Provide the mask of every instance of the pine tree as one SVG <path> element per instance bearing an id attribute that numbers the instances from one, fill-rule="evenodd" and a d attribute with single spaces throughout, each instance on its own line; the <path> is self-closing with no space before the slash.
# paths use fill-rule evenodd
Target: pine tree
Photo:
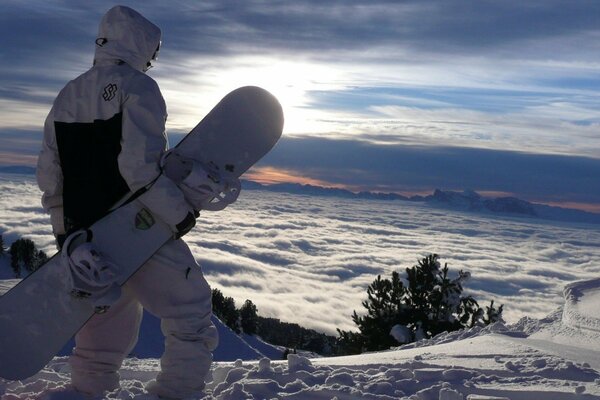
<path id="1" fill-rule="evenodd" d="M 336 347 L 339 355 L 354 354 L 359 354 L 367 350 L 366 341 L 366 336 L 359 332 L 345 331 L 338 329 L 337 330 L 339 336 L 336 343 Z"/>
<path id="2" fill-rule="evenodd" d="M 4 240 L 1 234 L 0 235 L 0 256 L 6 254 L 5 243 L 4 245 Z"/>
<path id="3" fill-rule="evenodd" d="M 491 300 L 490 306 L 486 306 L 486 311 L 484 316 L 482 317 L 484 325 L 486 325 L 497 322 L 503 322 L 502 314 L 503 310 L 503 305 L 501 305 L 497 308 L 494 307 L 494 302 L 495 301 Z"/>
<path id="4" fill-rule="evenodd" d="M 470 296 L 462 296 L 464 282 L 471 276 L 468 272 L 460 271 L 457 277 L 450 278 L 448 265 L 441 266 L 437 254 L 431 254 L 418 261 L 417 265 L 406 269 L 406 285 L 401 281 L 399 272 L 393 272 L 391 281 L 378 276 L 367 289 L 367 299 L 361 303 L 366 310 L 366 314 L 360 315 L 354 310 L 352 318 L 360 333 L 337 330 L 339 334 L 338 344 L 341 349 L 354 353 L 365 351 L 382 350 L 398 344 L 390 334 L 394 326 L 401 325 L 412 336 L 412 340 L 432 337 L 444 331 L 452 331 L 477 325 L 485 325 L 500 320 L 503 307 L 495 308 L 492 302 L 485 312 L 480 308 L 476 300 Z"/>
<path id="5" fill-rule="evenodd" d="M 252 335 L 256 334 L 258 330 L 258 310 L 256 306 L 251 300 L 246 300 L 244 304 L 240 310 L 241 326 L 244 333 Z"/>
<path id="6" fill-rule="evenodd" d="M 308 329 L 304 328 L 297 324 L 283 322 L 275 318 L 269 318 L 258 316 L 258 329 L 257 334 L 268 343 L 292 349 L 299 348 L 325 355 L 332 355 L 337 347 L 338 338 Z"/>
<path id="7" fill-rule="evenodd" d="M 446 263 L 442 269 L 436 254 L 431 254 L 419 261 L 417 265 L 406 269 L 408 279 L 407 296 L 407 303 L 412 310 L 412 314 L 416 316 L 408 327 L 414 330 L 416 336 L 431 337 L 445 331 L 451 331 L 459 329 L 463 326 L 457 315 L 462 304 L 469 306 L 477 303 L 470 297 L 460 297 L 463 290 L 462 284 L 470 275 L 460 270 L 458 277 L 454 279 L 448 278 L 449 269 Z M 470 314 L 472 307 L 464 307 L 463 313 Z M 417 328 L 416 322 L 420 323 Z"/>
<path id="8" fill-rule="evenodd" d="M 12 243 L 9 250 L 11 257 L 11 265 L 17 278 L 21 278 L 21 270 L 23 269 L 27 272 L 31 273 L 41 266 L 48 258 L 43 251 L 38 251 L 33 241 L 26 238 L 21 238 Z"/>
<path id="9" fill-rule="evenodd" d="M 32 264 L 33 270 L 31 271 L 34 271 L 38 269 L 48 261 L 49 259 L 45 252 L 41 250 L 38 250 L 35 254 L 35 256 Z"/>
<path id="10" fill-rule="evenodd" d="M 21 277 L 21 265 L 19 255 L 19 247 L 20 245 L 16 242 L 15 242 L 10 246 L 9 251 L 9 253 L 11 257 L 11 259 L 10 263 L 14 273 L 15 277 L 15 278 L 20 279 Z"/>
<path id="11" fill-rule="evenodd" d="M 22 238 L 16 241 L 22 243 L 19 249 L 20 257 L 21 262 L 23 263 L 23 267 L 28 271 L 32 271 L 35 257 L 36 250 L 35 245 L 30 239 Z"/>
<path id="12" fill-rule="evenodd" d="M 460 304 L 457 311 L 457 317 L 462 327 L 471 328 L 471 327 L 485 325 L 482 321 L 483 311 L 478 304 L 477 301 L 470 296 L 461 299 Z"/>
<path id="13" fill-rule="evenodd" d="M 379 275 L 367 289 L 367 300 L 362 302 L 363 307 L 367 310 L 366 315 L 359 316 L 355 310 L 352 316 L 353 321 L 359 329 L 365 340 L 361 343 L 360 339 L 348 332 L 342 334 L 343 340 L 350 340 L 349 347 L 356 348 L 360 343 L 364 346 L 366 350 L 379 350 L 386 349 L 396 344 L 393 338 L 389 334 L 392 327 L 401 321 L 408 322 L 407 315 L 403 315 L 407 309 L 404 305 L 404 294 L 405 290 L 398 272 L 392 273 L 392 280 L 384 279 Z"/>
<path id="14" fill-rule="evenodd" d="M 240 328 L 239 313 L 235 306 L 235 300 L 231 297 L 225 297 L 219 289 L 215 288 L 212 291 L 213 312 L 221 321 L 236 333 L 240 333 L 241 332 Z"/>

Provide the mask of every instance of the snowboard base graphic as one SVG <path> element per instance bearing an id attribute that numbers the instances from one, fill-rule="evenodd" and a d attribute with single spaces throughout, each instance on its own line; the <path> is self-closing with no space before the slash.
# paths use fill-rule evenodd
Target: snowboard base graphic
<path id="1" fill-rule="evenodd" d="M 89 299 L 75 297 L 71 295 L 65 268 L 61 264 L 60 252 L 9 291 L 0 297 L 0 377 L 12 380 L 19 380 L 32 376 L 44 367 L 60 350 L 64 345 L 94 314 L 95 308 Z M 224 178 L 238 178 L 273 148 L 281 135 L 283 126 L 283 115 L 281 106 L 271 94 L 262 89 L 250 86 L 237 89 L 227 95 L 172 151 L 182 157 L 210 165 Z M 92 242 L 96 248 L 109 257 L 123 272 L 118 283 L 122 285 L 164 244 L 174 236 L 172 230 L 138 200 L 134 199 L 117 208 L 91 226 Z M 163 173 L 177 181 L 178 163 L 171 161 L 164 164 Z"/>

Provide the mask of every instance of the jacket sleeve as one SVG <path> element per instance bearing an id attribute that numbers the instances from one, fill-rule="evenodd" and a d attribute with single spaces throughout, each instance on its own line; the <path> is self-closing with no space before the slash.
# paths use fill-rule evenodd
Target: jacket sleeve
<path id="1" fill-rule="evenodd" d="M 36 173 L 37 182 L 39 187 L 43 193 L 42 200 L 42 205 L 50 214 L 53 231 L 55 235 L 65 234 L 63 214 L 63 177 L 60 162 L 55 134 L 54 121 L 54 106 L 47 117 L 44 126 L 44 132 L 41 151 L 38 158 Z"/>
<path id="2" fill-rule="evenodd" d="M 155 214 L 172 227 L 173 231 L 177 231 L 175 226 L 186 218 L 192 210 L 191 206 L 185 201 L 183 193 L 172 181 L 165 176 L 160 174 L 159 162 L 168 145 L 165 130 L 166 114 L 166 106 L 157 84 L 149 77 L 145 75 L 140 75 L 133 78 L 126 89 L 122 105 L 123 118 L 122 123 L 122 131 L 121 152 L 118 158 L 119 170 L 131 190 L 134 192 L 154 181 L 150 189 L 138 199 Z"/>

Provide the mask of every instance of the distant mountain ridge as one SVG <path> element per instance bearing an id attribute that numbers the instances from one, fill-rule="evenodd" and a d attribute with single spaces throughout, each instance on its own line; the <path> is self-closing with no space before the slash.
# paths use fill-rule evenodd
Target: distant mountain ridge
<path id="1" fill-rule="evenodd" d="M 284 183 L 265 185 L 250 180 L 242 180 L 242 185 L 245 190 L 263 190 L 273 192 L 355 199 L 384 200 L 391 201 L 395 200 L 427 203 L 433 206 L 455 210 L 498 214 L 537 218 L 568 222 L 600 224 L 600 214 L 579 210 L 533 203 L 513 197 L 487 198 L 472 190 L 456 191 L 447 191 L 436 189 L 432 195 L 423 196 L 417 195 L 408 197 L 394 193 L 387 193 L 364 191 L 356 193 L 345 189 L 294 183 Z M 0 166 L 0 173 L 34 175 L 36 170 L 33 166 Z"/>
<path id="2" fill-rule="evenodd" d="M 251 181 L 243 180 L 242 187 L 247 190 L 264 190 L 272 192 L 288 193 L 304 195 L 313 195 L 354 199 L 395 200 L 427 203 L 433 206 L 455 210 L 517 216 L 533 218 L 549 219 L 557 221 L 600 224 L 600 214 L 559 207 L 533 203 L 513 197 L 486 198 L 471 189 L 461 192 L 436 189 L 432 195 L 408 197 L 393 193 L 363 192 L 356 193 L 348 190 L 337 188 L 329 188 L 305 184 L 285 183 L 266 185 Z"/>

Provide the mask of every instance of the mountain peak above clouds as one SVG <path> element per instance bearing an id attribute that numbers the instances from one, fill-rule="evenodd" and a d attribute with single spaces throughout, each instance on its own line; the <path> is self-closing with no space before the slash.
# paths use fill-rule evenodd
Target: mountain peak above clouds
<path id="1" fill-rule="evenodd" d="M 503 213 L 516 214 L 534 217 L 538 216 L 534 204 L 528 202 L 514 197 L 485 198 L 472 190 L 466 190 L 462 192 L 448 191 L 443 191 L 437 188 L 433 195 L 425 197 L 427 202 L 440 203 L 451 206 L 453 208 L 459 208 L 468 211 L 490 211 L 496 213 Z"/>
<path id="2" fill-rule="evenodd" d="M 387 193 L 363 191 L 356 193 L 345 189 L 325 187 L 295 183 L 282 183 L 266 185 L 251 181 L 243 180 L 243 188 L 247 190 L 263 190 L 273 192 L 346 198 L 351 199 L 384 200 L 393 200 L 421 202 L 437 207 L 461 211 L 476 212 L 533 218 L 547 219 L 566 222 L 587 223 L 600 224 L 600 214 L 578 210 L 533 203 L 514 197 L 505 197 L 491 198 L 485 197 L 470 188 L 461 192 L 437 189 L 431 195 L 423 196 L 417 195 L 409 197 L 393 193 Z"/>
<path id="3" fill-rule="evenodd" d="M 263 184 L 247 180 L 242 180 L 244 190 L 262 190 L 281 193 L 353 199 L 423 202 L 435 207 L 448 208 L 454 210 L 544 219 L 567 222 L 600 224 L 600 214 L 579 210 L 533 203 L 514 197 L 505 197 L 489 198 L 483 196 L 472 189 L 466 189 L 462 191 L 443 190 L 438 188 L 430 195 L 415 195 L 408 197 L 396 193 L 367 191 L 355 192 L 341 188 L 316 186 L 308 184 L 290 183 Z M 35 168 L 28 166 L 0 166 L 0 173 L 26 175 L 35 175 Z"/>

